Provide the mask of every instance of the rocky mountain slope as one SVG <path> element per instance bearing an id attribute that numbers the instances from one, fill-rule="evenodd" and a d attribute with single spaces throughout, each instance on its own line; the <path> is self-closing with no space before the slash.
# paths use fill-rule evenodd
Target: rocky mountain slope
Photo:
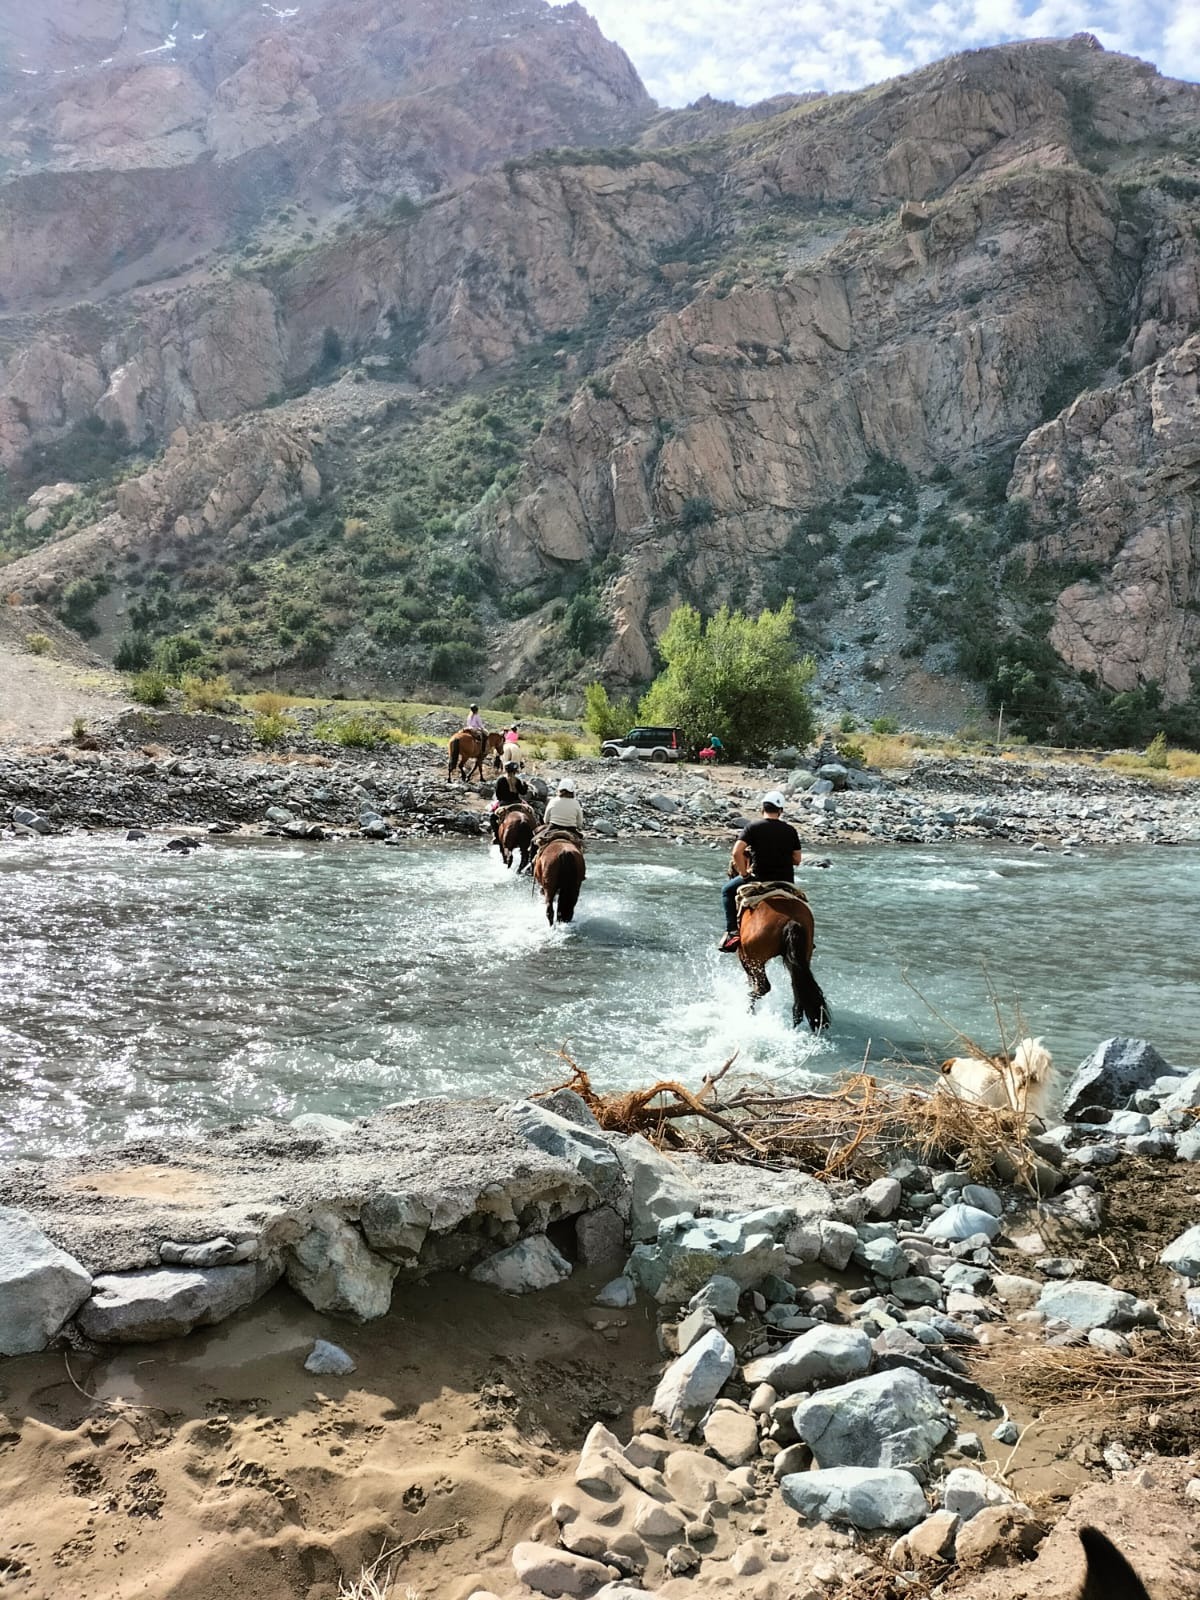
<path id="1" fill-rule="evenodd" d="M 968 674 L 1042 730 L 1103 729 L 1115 695 L 1188 705 L 1199 653 L 1197 336 L 1200 326 L 1200 90 L 1079 38 L 976 51 L 861 93 L 657 115 L 627 62 L 578 7 L 383 8 L 374 32 L 350 29 L 337 0 L 289 13 L 220 4 L 80 4 L 52 32 L 33 19 L 6 23 L 0 242 L 8 300 L 0 321 L 0 461 L 10 473 L 6 585 L 57 604 L 107 642 L 185 636 L 214 670 L 273 669 L 358 687 L 442 681 L 558 691 L 598 668 L 617 683 L 650 675 L 655 637 L 674 603 L 795 599 L 802 638 L 822 656 L 827 686 L 918 712 L 942 677 Z M 128 79 L 138 105 L 174 106 L 169 131 L 152 115 L 84 114 Z M 83 485 L 35 529 L 24 496 L 55 477 Z"/>

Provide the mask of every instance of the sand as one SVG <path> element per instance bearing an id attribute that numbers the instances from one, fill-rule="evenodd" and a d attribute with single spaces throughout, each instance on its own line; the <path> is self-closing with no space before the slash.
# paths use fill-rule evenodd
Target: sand
<path id="1" fill-rule="evenodd" d="M 522 1299 L 504 1298 L 457 1275 L 436 1276 L 385 1318 L 363 1327 L 333 1323 L 281 1288 L 243 1315 L 205 1334 L 101 1357 L 62 1351 L 6 1361 L 0 1369 L 0 1503 L 4 1503 L 0 1593 L 26 1600 L 246 1600 L 329 1600 L 387 1545 L 407 1547 L 395 1564 L 395 1595 L 411 1586 L 421 1597 L 466 1595 L 490 1572 L 511 1574 L 507 1551 L 545 1511 L 550 1486 L 597 1417 L 628 1433 L 632 1409 L 652 1394 L 658 1351 L 648 1310 L 603 1313 L 590 1305 L 600 1278 L 580 1272 L 559 1289 Z M 302 1366 L 316 1336 L 338 1340 L 359 1364 L 346 1378 L 312 1377 Z"/>

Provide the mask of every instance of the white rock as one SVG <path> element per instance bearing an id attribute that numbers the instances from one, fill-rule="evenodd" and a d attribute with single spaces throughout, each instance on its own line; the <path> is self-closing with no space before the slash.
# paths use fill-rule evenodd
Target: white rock
<path id="1" fill-rule="evenodd" d="M 1190 1279 L 1200 1279 L 1200 1224 L 1187 1230 L 1170 1243 L 1160 1254 L 1159 1260 L 1182 1277 Z"/>
<path id="2" fill-rule="evenodd" d="M 272 1263 L 259 1262 L 207 1269 L 164 1268 L 100 1276 L 94 1281 L 92 1298 L 79 1310 L 79 1326 L 88 1338 L 101 1342 L 150 1342 L 184 1335 L 195 1327 L 215 1324 L 255 1301 L 279 1278 L 279 1268 Z"/>
<path id="3" fill-rule="evenodd" d="M 665 1419 L 673 1432 L 685 1438 L 709 1408 L 736 1367 L 736 1355 L 732 1346 L 719 1331 L 714 1330 L 704 1336 L 686 1353 L 669 1366 L 659 1383 L 652 1402 L 653 1409 Z"/>
<path id="4" fill-rule="evenodd" d="M 619 1577 L 616 1569 L 591 1559 L 535 1542 L 527 1541 L 516 1545 L 512 1552 L 511 1560 L 517 1579 L 538 1593 L 552 1597 L 585 1595 L 599 1585 Z"/>
<path id="5" fill-rule="evenodd" d="M 371 1251 L 355 1228 L 330 1211 L 314 1215 L 311 1231 L 285 1251 L 285 1270 L 289 1284 L 317 1310 L 367 1320 L 384 1315 L 390 1307 L 392 1284 L 399 1267 Z"/>
<path id="6" fill-rule="evenodd" d="M 989 1505 L 1006 1505 L 1015 1503 L 1015 1497 L 995 1480 L 978 1471 L 968 1468 L 960 1467 L 952 1470 L 946 1478 L 942 1495 L 944 1509 L 956 1515 L 965 1523 Z"/>
<path id="7" fill-rule="evenodd" d="M 17 1355 L 43 1350 L 90 1294 L 92 1278 L 81 1264 L 46 1238 L 26 1211 L 0 1206 L 0 1355 Z"/>
<path id="8" fill-rule="evenodd" d="M 318 1338 L 304 1364 L 305 1370 L 316 1375 L 348 1375 L 356 1370 L 356 1364 L 346 1351 L 335 1344 Z"/>
<path id="9" fill-rule="evenodd" d="M 891 1218 L 899 1208 L 902 1196 L 902 1187 L 897 1179 L 889 1177 L 882 1177 L 865 1186 L 861 1196 L 866 1204 L 867 1215 L 882 1219 Z"/>
<path id="10" fill-rule="evenodd" d="M 648 1241 L 656 1238 L 660 1224 L 669 1218 L 686 1214 L 694 1215 L 703 1203 L 702 1193 L 678 1166 L 641 1136 L 633 1135 L 617 1148 L 617 1154 L 630 1187 L 632 1236 L 635 1241 Z"/>
<path id="11" fill-rule="evenodd" d="M 544 1289 L 564 1280 L 571 1275 L 571 1266 L 546 1236 L 540 1234 L 521 1240 L 480 1263 L 471 1271 L 470 1277 L 475 1281 L 489 1285 L 509 1295 L 522 1295 Z"/>
<path id="12" fill-rule="evenodd" d="M 943 1213 L 926 1224 L 924 1231 L 927 1237 L 938 1240 L 959 1241 L 981 1235 L 992 1241 L 999 1233 L 1002 1227 L 999 1219 L 990 1212 L 960 1203 L 948 1207 Z"/>
<path id="13" fill-rule="evenodd" d="M 731 1466 L 739 1466 L 753 1459 L 758 1453 L 758 1429 L 754 1418 L 742 1410 L 714 1409 L 704 1424 L 703 1435 L 705 1442 L 714 1453 Z"/>

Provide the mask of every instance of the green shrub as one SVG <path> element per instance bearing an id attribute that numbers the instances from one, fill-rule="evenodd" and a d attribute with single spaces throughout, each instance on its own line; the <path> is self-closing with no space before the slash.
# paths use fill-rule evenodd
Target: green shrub
<path id="1" fill-rule="evenodd" d="M 53 642 L 49 636 L 43 632 L 37 631 L 26 635 L 25 642 L 29 651 L 35 655 L 41 656 L 53 653 Z"/>
<path id="2" fill-rule="evenodd" d="M 891 735 L 899 732 L 899 723 L 895 718 L 889 715 L 883 715 L 872 720 L 870 725 L 873 733 L 880 735 Z"/>
<path id="3" fill-rule="evenodd" d="M 87 732 L 85 718 L 81 715 L 77 715 L 73 718 L 71 735 L 73 742 L 80 743 L 87 737 Z"/>
<path id="4" fill-rule="evenodd" d="M 314 730 L 317 737 L 346 748 L 374 749 L 381 741 L 381 731 L 363 715 L 353 715 L 332 722 L 319 724 Z"/>
<path id="5" fill-rule="evenodd" d="M 186 709 L 190 711 L 211 712 L 220 708 L 231 696 L 232 689 L 227 677 L 206 678 L 197 676 L 184 676 L 181 685 Z"/>
<path id="6" fill-rule="evenodd" d="M 693 531 L 712 522 L 714 514 L 713 502 L 707 496 L 690 496 L 683 502 L 680 512 L 679 520 L 681 528 L 685 531 Z"/>
<path id="7" fill-rule="evenodd" d="M 559 761 L 566 762 L 575 760 L 578 755 L 578 748 L 576 742 L 569 735 L 562 734 L 554 736 L 552 742 L 556 757 Z"/>
<path id="8" fill-rule="evenodd" d="M 133 678 L 130 688 L 131 697 L 142 704 L 152 706 L 162 706 L 168 699 L 168 681 L 161 671 L 151 669 L 140 672 Z"/>
<path id="9" fill-rule="evenodd" d="M 857 730 L 858 726 L 857 720 L 851 713 L 847 712 L 842 715 L 839 721 L 839 731 L 846 734 L 851 733 Z"/>
<path id="10" fill-rule="evenodd" d="M 835 743 L 835 747 L 842 761 L 852 766 L 863 766 L 865 762 L 865 746 L 859 741 L 855 741 L 848 738 L 840 738 Z"/>
<path id="11" fill-rule="evenodd" d="M 1159 770 L 1166 770 L 1168 766 L 1168 746 L 1165 732 L 1159 731 L 1150 742 L 1145 754 L 1145 761 L 1147 766 Z"/>
<path id="12" fill-rule="evenodd" d="M 151 644 L 145 634 L 135 630 L 124 635 L 118 640 L 114 656 L 114 665 L 118 671 L 133 672 L 149 667 L 153 652 Z"/>
<path id="13" fill-rule="evenodd" d="M 624 736 L 636 722 L 636 709 L 629 699 L 611 701 L 604 684 L 593 682 L 585 688 L 585 708 L 583 720 L 585 728 L 601 742 Z"/>
<path id="14" fill-rule="evenodd" d="M 252 733 L 257 742 L 264 746 L 272 746 L 281 742 L 290 732 L 294 731 L 294 726 L 288 717 L 278 711 L 258 712 L 252 719 Z"/>

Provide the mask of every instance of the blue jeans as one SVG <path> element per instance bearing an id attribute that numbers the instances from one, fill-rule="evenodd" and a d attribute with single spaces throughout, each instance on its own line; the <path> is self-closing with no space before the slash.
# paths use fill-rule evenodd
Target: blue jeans
<path id="1" fill-rule="evenodd" d="M 736 893 L 739 887 L 752 880 L 750 876 L 736 876 L 727 880 L 722 892 L 726 926 L 726 931 L 731 934 L 737 931 Z"/>

